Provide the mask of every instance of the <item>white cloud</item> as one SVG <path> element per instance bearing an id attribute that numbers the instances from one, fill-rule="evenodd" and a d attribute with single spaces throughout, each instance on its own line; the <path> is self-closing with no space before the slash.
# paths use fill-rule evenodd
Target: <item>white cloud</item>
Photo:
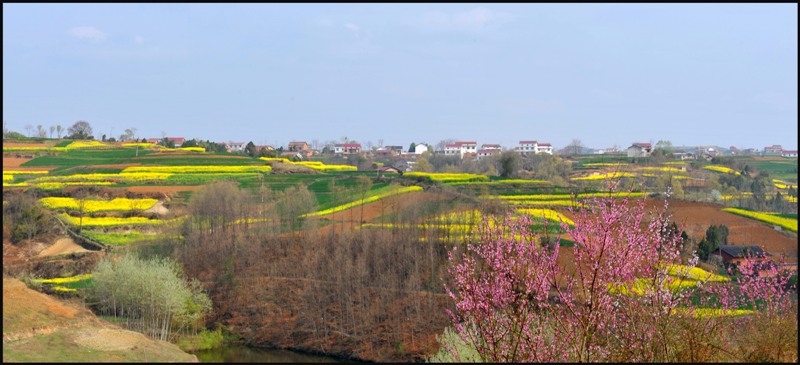
<path id="1" fill-rule="evenodd" d="M 453 29 L 451 30 L 478 30 L 482 29 L 491 23 L 498 23 L 512 18 L 509 14 L 493 11 L 482 7 L 478 7 L 467 11 L 452 13 L 435 12 L 426 14 L 421 17 L 416 25 L 426 29 L 441 30 Z"/>
<path id="2" fill-rule="evenodd" d="M 72 36 L 79 38 L 89 39 L 93 41 L 101 41 L 107 38 L 107 34 L 101 31 L 96 28 L 89 26 L 78 26 L 70 29 L 69 32 Z"/>
<path id="3" fill-rule="evenodd" d="M 355 24 L 351 23 L 347 23 L 343 25 L 345 26 L 344 27 L 355 33 L 357 33 L 359 32 L 361 28 Z"/>
<path id="4" fill-rule="evenodd" d="M 134 37 L 134 43 L 140 45 L 144 44 L 145 40 L 143 37 L 137 35 L 137 36 Z"/>

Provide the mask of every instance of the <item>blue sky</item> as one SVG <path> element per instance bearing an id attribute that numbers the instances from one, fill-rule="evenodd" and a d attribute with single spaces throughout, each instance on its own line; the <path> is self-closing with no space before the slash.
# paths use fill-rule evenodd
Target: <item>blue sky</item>
<path id="1" fill-rule="evenodd" d="M 627 147 L 633 142 L 669 140 L 675 145 L 714 145 L 744 148 L 781 144 L 786 149 L 797 149 L 798 49 L 797 4 L 416 4 L 3 4 L 3 118 L 6 128 L 26 134 L 25 125 L 71 125 L 79 119 L 90 122 L 98 139 L 103 134 L 117 137 L 127 128 L 135 127 L 139 137 L 181 136 L 191 138 L 282 145 L 294 140 L 341 141 L 343 137 L 363 143 L 407 146 L 412 142 L 434 144 L 445 139 L 470 140 L 512 147 L 522 140 L 549 142 L 559 149 L 577 138 L 587 147 Z"/>

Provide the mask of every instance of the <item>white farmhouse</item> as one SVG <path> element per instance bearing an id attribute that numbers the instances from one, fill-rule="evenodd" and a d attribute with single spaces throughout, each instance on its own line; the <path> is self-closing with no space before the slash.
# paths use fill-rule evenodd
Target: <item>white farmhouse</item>
<path id="1" fill-rule="evenodd" d="M 457 155 L 462 158 L 463 158 L 465 154 L 476 154 L 477 146 L 477 142 L 473 141 L 460 141 L 454 143 L 445 145 L 445 155 L 449 156 L 453 156 Z"/>
<path id="2" fill-rule="evenodd" d="M 415 147 L 414 151 L 408 151 L 415 154 L 422 154 L 425 152 L 431 151 L 430 150 L 429 146 L 428 146 L 424 144 L 416 144 Z"/>

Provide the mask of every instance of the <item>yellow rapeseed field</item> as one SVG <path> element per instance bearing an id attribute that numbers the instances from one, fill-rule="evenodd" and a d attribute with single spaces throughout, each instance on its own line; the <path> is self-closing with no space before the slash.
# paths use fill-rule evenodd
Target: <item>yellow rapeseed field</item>
<path id="1" fill-rule="evenodd" d="M 82 222 L 80 217 L 76 217 L 63 213 L 62 213 L 57 215 L 57 216 L 73 226 L 77 226 L 82 224 L 83 227 L 106 227 L 117 226 L 140 225 L 157 225 L 165 223 L 165 221 L 143 217 L 129 217 L 125 218 L 115 217 L 83 217 Z"/>
<path id="2" fill-rule="evenodd" d="M 692 313 L 693 318 L 712 318 L 730 316 L 732 317 L 735 316 L 747 315 L 755 313 L 753 310 L 734 309 L 730 309 L 726 310 L 713 308 L 696 308 Z M 680 308 L 680 307 L 673 310 L 672 314 L 686 314 L 689 310 L 686 308 Z"/>
<path id="3" fill-rule="evenodd" d="M 39 279 L 33 279 L 32 281 L 37 283 L 48 284 L 63 284 L 76 282 L 86 280 L 91 278 L 91 274 L 84 274 L 80 275 L 63 278 Z"/>
<path id="4" fill-rule="evenodd" d="M 570 225 L 574 225 L 574 222 L 567 217 L 560 213 L 556 211 L 551 209 L 531 208 L 525 209 L 523 208 L 515 210 L 519 213 L 529 215 L 532 217 L 538 217 L 556 221 L 561 221 L 566 223 Z"/>
<path id="5" fill-rule="evenodd" d="M 47 174 L 50 172 L 46 170 L 4 170 L 2 175 L 38 175 Z"/>
<path id="6" fill-rule="evenodd" d="M 143 198 L 145 199 L 137 199 L 117 198 L 110 201 L 96 200 L 86 200 L 80 201 L 73 198 L 65 197 L 46 197 L 39 200 L 44 207 L 50 209 L 58 209 L 63 208 L 77 210 L 81 210 L 81 203 L 83 203 L 83 211 L 87 213 L 106 211 L 140 211 L 152 208 L 158 201 L 157 199 Z"/>
<path id="7" fill-rule="evenodd" d="M 140 166 L 128 167 L 123 170 L 121 174 L 140 173 L 235 173 L 270 172 L 272 167 L 265 165 L 224 166 L 187 165 L 185 166 Z"/>
<path id="8" fill-rule="evenodd" d="M 404 193 L 424 190 L 419 186 L 408 186 L 374 195 L 369 197 L 338 206 L 320 211 L 302 215 L 299 217 L 313 217 L 326 215 L 349 209 L 353 207 L 380 200 L 386 197 Z"/>
<path id="9" fill-rule="evenodd" d="M 570 179 L 573 181 L 584 181 L 603 180 L 613 178 L 631 177 L 635 177 L 636 175 L 632 173 L 626 172 L 617 172 L 615 173 L 610 173 L 593 175 L 582 177 L 575 177 Z"/>
<path id="10" fill-rule="evenodd" d="M 590 167 L 601 167 L 620 166 L 626 165 L 629 163 L 618 162 L 616 163 L 586 163 L 581 166 Z"/>
<path id="11" fill-rule="evenodd" d="M 683 170 L 678 168 L 672 167 L 640 167 L 639 170 L 642 171 L 651 171 L 670 172 L 683 172 Z"/>
<path id="12" fill-rule="evenodd" d="M 764 222 L 782 227 L 794 232 L 797 232 L 798 226 L 798 222 L 796 218 L 794 219 L 771 214 L 766 212 L 758 212 L 735 208 L 723 208 L 722 211 L 728 212 L 739 215 L 755 219 Z"/>
<path id="13" fill-rule="evenodd" d="M 717 172 L 724 173 L 731 173 L 736 175 L 740 175 L 740 172 L 737 171 L 725 166 L 717 165 L 708 165 L 703 167 L 705 169 Z"/>
<path id="14" fill-rule="evenodd" d="M 489 181 L 488 177 L 485 175 L 474 174 L 460 173 L 438 173 L 416 172 L 409 172 L 402 175 L 408 177 L 421 177 L 426 178 L 432 181 L 443 182 L 467 181 L 471 180 L 482 181 Z"/>
<path id="15" fill-rule="evenodd" d="M 263 157 L 258 158 L 265 161 L 278 161 L 286 163 L 291 163 L 291 161 L 286 158 L 279 158 Z"/>
<path id="16" fill-rule="evenodd" d="M 721 282 L 725 282 L 731 280 L 723 276 L 711 273 L 698 267 L 690 267 L 683 265 L 674 264 L 667 267 L 667 274 L 671 276 L 680 277 L 684 277 L 691 280 L 698 281 Z"/>
<path id="17" fill-rule="evenodd" d="M 36 183 L 34 186 L 37 188 L 44 190 L 58 190 L 62 189 L 66 186 L 101 185 L 113 185 L 115 182 L 101 181 L 93 181 L 91 182 L 48 182 Z"/>

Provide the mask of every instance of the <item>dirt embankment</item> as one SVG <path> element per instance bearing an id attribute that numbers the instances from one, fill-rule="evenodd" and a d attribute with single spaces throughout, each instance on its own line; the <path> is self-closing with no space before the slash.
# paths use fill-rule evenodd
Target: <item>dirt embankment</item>
<path id="1" fill-rule="evenodd" d="M 199 362 L 195 356 L 183 352 L 175 345 L 167 342 L 153 340 L 140 333 L 125 330 L 108 322 L 99 319 L 79 303 L 59 299 L 32 290 L 19 280 L 3 277 L 3 362 Z"/>
<path id="2" fill-rule="evenodd" d="M 37 256 L 38 258 L 54 256 L 71 253 L 84 252 L 91 252 L 76 243 L 70 238 L 62 238 L 57 240 L 54 244 L 46 248 L 40 252 Z"/>

